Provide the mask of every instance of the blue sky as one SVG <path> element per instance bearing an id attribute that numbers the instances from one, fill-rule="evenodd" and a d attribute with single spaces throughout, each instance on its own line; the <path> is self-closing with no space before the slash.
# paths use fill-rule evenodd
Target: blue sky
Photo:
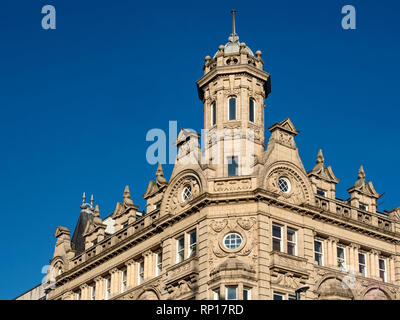
<path id="1" fill-rule="evenodd" d="M 312 169 L 319 148 L 323 148 L 326 164 L 331 165 L 340 182 L 337 187 L 337 196 L 343 198 L 356 179 L 359 165 L 363 163 L 368 181 L 372 180 L 377 191 L 385 194 L 379 201 L 381 211 L 400 206 L 400 172 L 397 168 L 399 156 L 399 50 L 399 3 L 395 1 L 316 1 L 219 1 L 208 4 L 201 2 L 148 1 L 144 2 L 122 1 L 1 0 L 0 5 L 0 212 L 2 224 L 0 247 L 0 300 L 13 298 L 41 281 L 41 269 L 52 257 L 55 241 L 53 234 L 58 225 L 67 226 L 72 232 L 78 217 L 82 191 L 93 195 L 103 217 L 110 214 L 122 197 L 124 186 L 129 184 L 134 202 L 144 209 L 143 195 L 149 180 L 154 178 L 156 167 L 146 163 L 146 133 L 153 128 L 168 129 L 168 120 L 178 120 L 178 128 L 185 127 L 201 130 L 203 118 L 202 103 L 198 98 L 195 81 L 201 77 L 204 57 L 215 53 L 220 44 L 225 44 L 231 30 L 231 8 L 237 9 L 237 34 L 254 52 L 259 49 L 263 52 L 264 68 L 271 74 L 272 88 L 265 111 L 266 127 L 289 117 L 301 132 L 295 139 L 306 170 Z M 347 4 L 355 5 L 357 15 L 357 30 L 341 29 L 341 7 Z M 53 4 L 57 10 L 56 30 L 42 30 L 41 25 L 41 7 L 47 4 Z M 164 166 L 167 178 L 172 166 Z"/>

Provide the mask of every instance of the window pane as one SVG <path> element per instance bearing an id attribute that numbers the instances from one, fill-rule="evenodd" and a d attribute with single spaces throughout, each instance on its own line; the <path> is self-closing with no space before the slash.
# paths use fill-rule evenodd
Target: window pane
<path id="1" fill-rule="evenodd" d="M 383 259 L 379 259 L 379 269 L 380 269 L 384 270 L 385 268 L 385 263 Z"/>
<path id="2" fill-rule="evenodd" d="M 281 251 L 281 243 L 279 239 L 273 239 L 273 250 L 276 251 Z"/>
<path id="3" fill-rule="evenodd" d="M 251 99 L 249 101 L 249 121 L 254 122 L 254 101 L 255 100 Z"/>
<path id="4" fill-rule="evenodd" d="M 360 265 L 361 264 L 365 264 L 365 255 L 360 253 L 358 255 Z"/>
<path id="5" fill-rule="evenodd" d="M 273 225 L 273 237 L 281 238 L 281 227 L 279 226 Z"/>
<path id="6" fill-rule="evenodd" d="M 215 125 L 216 123 L 216 103 L 214 102 L 212 106 L 212 125 Z"/>
<path id="7" fill-rule="evenodd" d="M 288 251 L 287 253 L 291 255 L 295 255 L 295 245 L 291 243 L 288 243 L 287 247 Z"/>
<path id="8" fill-rule="evenodd" d="M 278 294 L 274 293 L 273 300 L 283 300 L 283 295 Z"/>
<path id="9" fill-rule="evenodd" d="M 236 98 L 230 98 L 229 101 L 229 120 L 236 120 Z"/>
<path id="10" fill-rule="evenodd" d="M 226 287 L 227 291 L 227 300 L 236 300 L 237 298 L 237 287 L 235 286 L 228 286 Z"/>
<path id="11" fill-rule="evenodd" d="M 291 242 L 295 242 L 296 241 L 295 236 L 296 232 L 294 230 L 288 229 L 287 230 L 287 240 Z"/>
<path id="12" fill-rule="evenodd" d="M 322 243 L 318 241 L 315 241 L 314 244 L 314 248 L 315 252 L 321 253 L 322 251 Z"/>
<path id="13" fill-rule="evenodd" d="M 178 250 L 180 250 L 184 249 L 184 239 L 183 237 L 179 239 L 178 242 Z"/>

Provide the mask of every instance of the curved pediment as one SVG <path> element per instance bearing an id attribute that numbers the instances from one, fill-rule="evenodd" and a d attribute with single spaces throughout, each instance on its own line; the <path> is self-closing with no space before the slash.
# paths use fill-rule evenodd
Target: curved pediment
<path id="1" fill-rule="evenodd" d="M 278 199 L 284 201 L 289 202 L 293 204 L 300 205 L 305 203 L 314 204 L 314 195 L 310 181 L 303 171 L 292 163 L 285 161 L 279 161 L 274 163 L 265 169 L 265 173 L 263 176 L 262 185 L 265 189 L 278 195 Z M 284 192 L 280 186 L 280 181 L 281 177 L 287 183 L 288 187 Z"/>
<path id="2" fill-rule="evenodd" d="M 205 180 L 199 173 L 194 170 L 190 169 L 186 169 L 177 174 L 169 184 L 166 191 L 164 198 L 161 205 L 161 213 L 176 213 L 181 211 L 189 205 L 190 201 L 195 198 L 204 191 L 205 185 Z"/>

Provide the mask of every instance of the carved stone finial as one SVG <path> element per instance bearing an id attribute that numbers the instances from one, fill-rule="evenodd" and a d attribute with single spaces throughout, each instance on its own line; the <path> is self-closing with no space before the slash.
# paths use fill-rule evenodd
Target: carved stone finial
<path id="1" fill-rule="evenodd" d="M 96 205 L 94 211 L 94 217 L 100 217 L 100 214 L 99 207 L 100 206 Z"/>
<path id="2" fill-rule="evenodd" d="M 365 179 L 365 175 L 366 177 L 362 164 L 359 169 L 358 175 L 358 179 Z"/>
<path id="3" fill-rule="evenodd" d="M 130 186 L 126 185 L 124 190 L 123 197 L 123 201 L 125 205 L 129 205 L 129 206 L 133 205 L 133 201 L 131 200 L 131 196 L 130 192 L 129 187 Z"/>
<path id="4" fill-rule="evenodd" d="M 319 149 L 316 161 L 316 164 L 312 170 L 313 173 L 319 174 L 323 171 L 324 167 L 324 159 L 321 148 Z"/>
<path id="5" fill-rule="evenodd" d="M 322 149 L 319 149 L 317 157 L 317 163 L 324 163 L 324 157 L 322 151 Z"/>
<path id="6" fill-rule="evenodd" d="M 361 165 L 358 172 L 358 180 L 356 181 L 354 186 L 357 188 L 363 187 L 365 184 L 365 178 L 366 176 L 362 165 Z"/>
<path id="7" fill-rule="evenodd" d="M 163 175 L 164 175 L 161 163 L 159 163 L 158 166 L 156 173 L 156 181 L 158 185 L 163 185 L 167 184 L 167 182 Z"/>

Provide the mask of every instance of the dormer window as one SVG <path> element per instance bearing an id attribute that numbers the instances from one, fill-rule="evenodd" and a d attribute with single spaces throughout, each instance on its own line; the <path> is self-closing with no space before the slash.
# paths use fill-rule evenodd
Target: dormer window
<path id="1" fill-rule="evenodd" d="M 216 125 L 216 105 L 215 101 L 212 105 L 211 112 L 212 110 L 212 114 L 211 119 L 212 117 L 211 121 L 212 119 L 211 123 L 212 121 L 212 126 Z"/>
<path id="2" fill-rule="evenodd" d="M 359 204 L 359 209 L 366 211 L 368 211 L 368 206 L 364 204 L 359 203 L 361 204 Z"/>
<path id="3" fill-rule="evenodd" d="M 238 158 L 237 156 L 233 156 L 228 158 L 228 175 L 229 177 L 234 176 L 238 176 Z"/>
<path id="4" fill-rule="evenodd" d="M 229 120 L 236 120 L 236 97 L 230 97 L 229 100 Z"/>
<path id="5" fill-rule="evenodd" d="M 255 104 L 253 99 L 251 97 L 249 100 L 249 121 L 254 123 L 255 121 Z"/>
<path id="6" fill-rule="evenodd" d="M 326 191 L 319 189 L 317 189 L 317 194 L 321 196 L 326 197 Z"/>

